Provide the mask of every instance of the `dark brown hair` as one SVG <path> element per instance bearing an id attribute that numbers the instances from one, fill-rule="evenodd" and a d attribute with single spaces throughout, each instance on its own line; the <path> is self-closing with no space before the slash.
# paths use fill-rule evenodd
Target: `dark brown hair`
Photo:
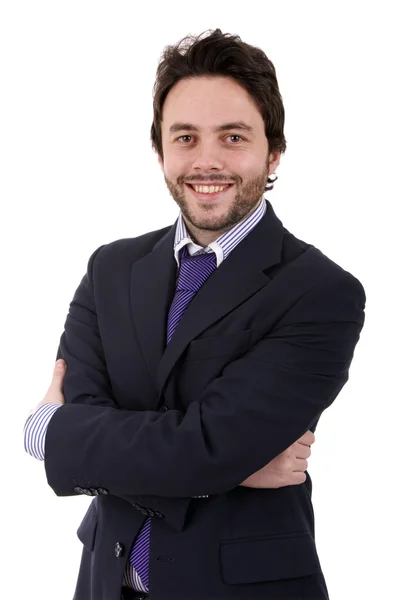
<path id="1" fill-rule="evenodd" d="M 175 45 L 165 47 L 158 65 L 153 91 L 153 122 L 151 128 L 151 140 L 153 149 L 163 158 L 161 133 L 162 110 L 167 94 L 180 79 L 199 76 L 229 76 L 236 80 L 252 97 L 259 109 L 265 124 L 265 132 L 269 146 L 269 152 L 278 151 L 284 153 L 286 149 L 286 142 L 284 134 L 284 126 L 285 112 L 277 81 L 275 67 L 261 49 L 243 42 L 238 35 L 223 34 L 219 28 L 210 33 L 206 31 L 196 37 L 191 35 L 185 37 Z M 267 186 L 265 190 L 272 189 L 273 185 Z M 275 180 L 267 179 L 270 184 Z"/>

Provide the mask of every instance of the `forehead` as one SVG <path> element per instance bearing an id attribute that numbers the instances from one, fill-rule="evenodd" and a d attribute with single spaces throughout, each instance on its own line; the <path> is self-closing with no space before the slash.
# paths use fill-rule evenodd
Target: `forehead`
<path id="1" fill-rule="evenodd" d="M 236 121 L 242 120 L 254 127 L 260 126 L 263 128 L 263 120 L 257 105 L 245 89 L 231 77 L 193 77 L 180 80 L 169 92 L 164 103 L 162 119 L 165 126 L 169 126 L 174 120 L 185 121 L 196 124 L 200 128 L 214 128 L 219 122 Z"/>

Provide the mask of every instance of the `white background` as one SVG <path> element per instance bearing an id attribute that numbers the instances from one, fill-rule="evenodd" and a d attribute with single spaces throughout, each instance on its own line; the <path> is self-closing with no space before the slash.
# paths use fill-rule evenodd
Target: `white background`
<path id="1" fill-rule="evenodd" d="M 1 296 L 2 435 L 1 552 L 0 598 L 72 599 L 82 549 L 75 532 L 90 501 L 87 497 L 58 498 L 47 485 L 43 465 L 23 452 L 22 428 L 29 409 L 40 401 L 48 386 L 60 337 L 71 298 L 85 271 L 88 257 L 101 244 L 173 224 L 178 210 L 168 192 L 149 139 L 152 116 L 152 89 L 157 63 L 164 46 L 175 43 L 185 35 L 218 27 L 262 48 L 275 65 L 286 112 L 287 153 L 282 157 L 274 190 L 266 195 L 286 229 L 318 248 L 362 281 L 367 295 L 366 321 L 345 388 L 320 420 L 308 468 L 313 482 L 317 547 L 332 600 L 399 598 L 398 566 L 399 556 L 397 405 L 398 401 L 398 222 L 395 217 L 398 202 L 399 80 L 398 22 L 395 16 L 396 2 L 359 2 L 281 1 L 136 3 L 132 1 L 2 1 L 0 7 Z"/>

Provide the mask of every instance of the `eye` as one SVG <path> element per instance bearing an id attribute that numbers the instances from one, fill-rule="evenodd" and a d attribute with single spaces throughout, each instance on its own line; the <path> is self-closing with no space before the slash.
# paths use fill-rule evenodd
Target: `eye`
<path id="1" fill-rule="evenodd" d="M 227 137 L 232 138 L 239 138 L 240 142 L 241 141 L 243 140 L 242 136 L 241 136 L 237 134 L 231 134 L 231 135 Z"/>
<path id="2" fill-rule="evenodd" d="M 188 134 L 181 136 L 177 138 L 177 141 L 182 143 L 185 145 L 193 141 L 193 136 Z M 244 141 L 243 137 L 237 134 L 232 134 L 228 136 L 227 136 L 226 140 L 227 139 L 231 138 L 231 142 L 233 137 L 238 139 L 232 141 L 234 144 L 240 141 Z"/>
<path id="3" fill-rule="evenodd" d="M 183 138 L 192 138 L 192 136 L 190 135 L 182 135 L 184 136 L 180 136 L 178 139 L 177 137 L 178 141 L 183 141 Z M 191 141 L 190 139 L 189 141 Z"/>

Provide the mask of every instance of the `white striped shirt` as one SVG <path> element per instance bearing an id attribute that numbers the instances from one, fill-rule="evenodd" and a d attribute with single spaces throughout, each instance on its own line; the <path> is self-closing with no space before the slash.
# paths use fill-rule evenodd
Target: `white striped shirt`
<path id="1" fill-rule="evenodd" d="M 173 251 L 178 267 L 180 266 L 179 255 L 181 249 L 186 246 L 190 255 L 213 252 L 216 254 L 216 262 L 217 268 L 235 247 L 243 240 L 265 215 L 267 208 L 266 201 L 262 197 L 257 207 L 253 212 L 206 247 L 201 246 L 193 242 L 187 230 L 182 214 L 179 215 L 175 234 Z M 24 443 L 25 451 L 39 460 L 44 461 L 45 438 L 48 425 L 52 416 L 62 405 L 47 403 L 37 409 L 24 425 Z M 135 569 L 128 560 L 123 579 L 123 585 L 139 591 L 148 592 L 147 588 L 141 580 Z"/>

